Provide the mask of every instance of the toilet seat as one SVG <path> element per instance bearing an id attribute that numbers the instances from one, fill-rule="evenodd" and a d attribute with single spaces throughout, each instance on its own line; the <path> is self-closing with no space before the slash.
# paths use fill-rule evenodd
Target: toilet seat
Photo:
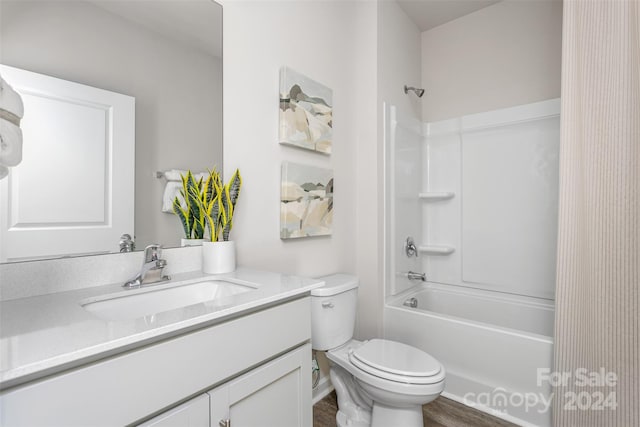
<path id="1" fill-rule="evenodd" d="M 397 342 L 379 339 L 374 339 L 349 352 L 349 361 L 357 368 L 367 373 L 386 380 L 407 384 L 418 384 L 423 385 L 436 383 L 442 381 L 442 368 L 439 362 L 428 354 L 416 348 Z"/>
<path id="2" fill-rule="evenodd" d="M 436 362 L 441 369 L 437 374 L 431 377 L 425 377 L 423 383 L 419 383 L 418 377 L 404 376 L 386 373 L 382 369 L 375 372 L 374 368 L 359 361 L 352 354 L 370 341 L 363 342 L 355 340 L 352 340 L 337 348 L 327 351 L 326 355 L 330 362 L 349 372 L 360 386 L 363 387 L 367 384 L 390 393 L 397 393 L 405 399 L 441 393 L 444 388 L 444 384 L 446 373 L 443 366 Z"/>

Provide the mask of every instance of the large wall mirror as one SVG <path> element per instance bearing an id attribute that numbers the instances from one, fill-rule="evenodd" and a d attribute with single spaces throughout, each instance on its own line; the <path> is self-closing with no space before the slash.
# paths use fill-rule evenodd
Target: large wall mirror
<path id="1" fill-rule="evenodd" d="M 8 84 L 14 78 L 46 86 L 46 90 L 24 89 L 23 159 L 1 182 L 0 224 L 3 228 L 0 262 L 8 262 L 119 251 L 119 236 L 124 233 L 134 235 L 136 250 L 156 242 L 168 247 L 180 246 L 182 231 L 179 221 L 173 214 L 162 211 L 167 178 L 161 173 L 172 170 L 204 171 L 222 166 L 222 6 L 211 0 L 68 0 L 1 0 L 0 5 L 0 59 Z M 86 245 L 107 228 L 113 229 L 106 242 L 92 250 Z M 131 159 L 120 162 L 113 155 L 124 151 L 131 151 Z M 117 184 L 129 187 L 123 193 L 115 190 Z M 130 148 L 118 148 L 127 141 L 128 131 Z M 38 105 L 52 112 L 44 116 Z M 44 127 L 45 122 L 55 130 Z"/>

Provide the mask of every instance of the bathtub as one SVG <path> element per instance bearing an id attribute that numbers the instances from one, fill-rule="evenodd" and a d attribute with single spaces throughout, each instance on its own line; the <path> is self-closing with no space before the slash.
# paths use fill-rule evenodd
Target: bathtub
<path id="1" fill-rule="evenodd" d="M 448 285 L 424 284 L 413 288 L 388 300 L 384 310 L 384 330 L 385 338 L 406 343 L 429 353 L 442 363 L 447 373 L 444 396 L 520 425 L 529 426 L 551 426 L 551 389 L 546 381 L 538 381 L 539 370 L 550 370 L 552 365 L 554 305 L 545 300 Z M 406 305 L 414 302 L 415 308 Z"/>

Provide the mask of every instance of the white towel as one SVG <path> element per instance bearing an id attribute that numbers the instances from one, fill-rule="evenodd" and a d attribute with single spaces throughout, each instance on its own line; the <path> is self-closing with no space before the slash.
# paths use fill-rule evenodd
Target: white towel
<path id="1" fill-rule="evenodd" d="M 173 169 L 164 172 L 164 176 L 167 181 L 163 195 L 162 206 L 162 212 L 169 213 L 173 213 L 173 201 L 177 196 L 184 207 L 184 199 L 179 192 L 182 188 L 182 180 L 181 175 L 186 175 L 188 171 Z M 194 175 L 196 181 L 201 178 L 206 179 L 209 173 L 198 173 Z"/>
<path id="2" fill-rule="evenodd" d="M 180 193 L 182 186 L 182 182 L 172 181 L 168 181 L 166 184 L 163 196 L 162 207 L 162 212 L 169 213 L 173 213 L 173 201 L 177 196 L 183 205 L 183 199 Z"/>
<path id="3" fill-rule="evenodd" d="M 19 120 L 23 117 L 24 111 L 22 99 L 18 93 L 0 76 L 0 109 L 3 113 L 0 117 L 0 179 L 4 178 L 8 173 L 8 167 L 18 166 L 22 159 L 22 131 L 19 126 Z"/>
<path id="4" fill-rule="evenodd" d="M 0 118 L 0 165 L 7 167 L 17 166 L 22 161 L 22 132 L 20 128 L 12 123 Z"/>

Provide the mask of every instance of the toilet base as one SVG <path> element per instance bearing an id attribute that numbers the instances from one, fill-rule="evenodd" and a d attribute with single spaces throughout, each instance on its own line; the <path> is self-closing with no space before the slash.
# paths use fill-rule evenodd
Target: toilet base
<path id="1" fill-rule="evenodd" d="M 392 407 L 386 406 L 377 402 L 374 402 L 372 414 L 372 420 L 371 427 L 401 427 L 423 427 L 423 419 L 422 406 L 396 407 Z"/>
<path id="2" fill-rule="evenodd" d="M 371 414 L 373 402 L 372 402 L 360 395 L 354 380 L 352 376 L 342 368 L 336 365 L 332 365 L 330 371 L 330 377 L 335 389 L 337 397 L 339 410 L 336 416 L 336 422 L 338 427 L 369 427 L 371 424 Z"/>
<path id="3" fill-rule="evenodd" d="M 337 427 L 370 427 L 372 423 L 360 420 L 355 420 L 349 417 L 343 412 L 339 410 L 336 416 L 336 421 Z"/>

